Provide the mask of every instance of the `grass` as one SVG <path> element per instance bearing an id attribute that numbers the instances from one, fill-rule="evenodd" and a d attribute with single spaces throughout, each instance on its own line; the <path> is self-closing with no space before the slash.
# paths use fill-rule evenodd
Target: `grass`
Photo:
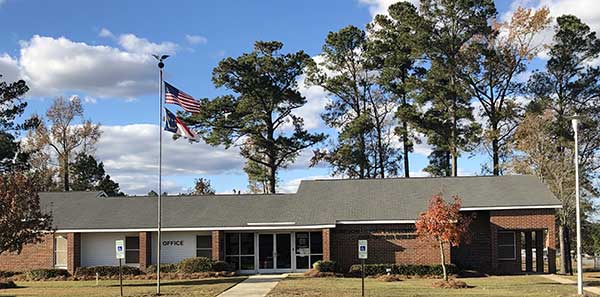
<path id="1" fill-rule="evenodd" d="M 552 296 L 576 296 L 576 286 L 558 284 L 540 276 L 495 276 L 482 278 L 460 278 L 471 287 L 467 289 L 446 289 L 432 288 L 431 284 L 435 280 L 427 279 L 409 279 L 398 282 L 383 282 L 370 278 L 365 280 L 365 296 L 501 296 L 506 297 L 537 296 L 541 297 Z M 291 276 L 280 282 L 268 296 L 273 297 L 282 297 L 293 296 L 297 297 L 314 296 L 333 297 L 360 296 L 361 280 L 357 278 L 309 278 L 301 276 Z"/>
<path id="2" fill-rule="evenodd" d="M 83 296 L 87 297 L 106 296 L 119 296 L 119 282 L 112 280 L 99 281 L 98 287 L 95 281 L 57 281 L 35 282 L 17 282 L 20 288 L 0 290 L 0 296 Z M 229 277 L 227 278 L 213 278 L 194 280 L 173 280 L 161 281 L 161 293 L 166 296 L 215 296 L 231 287 L 246 278 L 244 277 Z M 124 296 L 152 296 L 156 291 L 156 280 L 128 280 L 124 282 Z"/>

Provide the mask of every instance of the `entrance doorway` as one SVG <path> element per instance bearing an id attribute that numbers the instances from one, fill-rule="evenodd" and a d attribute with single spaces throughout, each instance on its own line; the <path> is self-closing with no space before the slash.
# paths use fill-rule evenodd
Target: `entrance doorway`
<path id="1" fill-rule="evenodd" d="M 274 233 L 264 234 L 260 233 L 258 236 L 258 269 L 260 273 L 279 272 L 290 272 L 292 269 L 292 238 L 291 233 Z"/>

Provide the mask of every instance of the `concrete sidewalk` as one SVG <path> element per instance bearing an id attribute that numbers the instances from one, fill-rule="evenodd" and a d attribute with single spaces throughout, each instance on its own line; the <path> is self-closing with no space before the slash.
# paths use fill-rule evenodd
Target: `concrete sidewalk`
<path id="1" fill-rule="evenodd" d="M 557 282 L 561 284 L 567 284 L 571 285 L 576 286 L 577 282 L 574 280 L 569 279 L 555 274 L 543 274 L 545 275 L 540 275 L 542 276 L 553 281 Z M 600 287 L 598 287 L 586 286 L 586 281 L 583 282 L 584 287 L 583 290 L 596 295 L 600 295 Z"/>
<path id="2" fill-rule="evenodd" d="M 224 292 L 217 296 L 219 297 L 261 297 L 265 296 L 283 279 L 288 276 L 285 274 L 278 274 L 276 275 L 255 275 L 251 276 L 244 281 L 236 285 Z"/>

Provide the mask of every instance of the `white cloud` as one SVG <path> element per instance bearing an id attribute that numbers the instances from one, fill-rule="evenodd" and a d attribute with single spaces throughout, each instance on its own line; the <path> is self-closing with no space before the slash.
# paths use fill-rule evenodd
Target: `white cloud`
<path id="1" fill-rule="evenodd" d="M 159 44 L 148 41 L 146 38 L 140 38 L 133 34 L 121 34 L 118 39 L 119 44 L 128 52 L 148 55 L 155 54 L 174 54 L 178 46 L 178 45 L 172 42 L 163 42 Z"/>
<path id="2" fill-rule="evenodd" d="M 379 14 L 382 14 L 387 15 L 387 14 L 388 7 L 397 2 L 404 1 L 410 2 L 417 7 L 419 6 L 419 0 L 359 0 L 359 4 L 367 5 L 370 13 L 372 17 L 374 17 Z"/>
<path id="3" fill-rule="evenodd" d="M 0 55 L 0 73 L 6 73 L 6 77 L 11 79 L 22 78 L 26 80 L 31 89 L 28 96 L 55 96 L 67 93 L 80 92 L 86 95 L 100 98 L 107 97 L 123 97 L 127 99 L 154 92 L 156 83 L 156 69 L 154 65 L 154 59 L 148 54 L 156 52 L 173 54 L 178 46 L 172 42 L 154 43 L 144 38 L 140 38 L 132 34 L 125 34 L 120 36 L 118 41 L 122 48 L 113 47 L 104 45 L 92 45 L 82 42 L 76 42 L 63 37 L 55 38 L 35 35 L 29 40 L 20 42 L 20 54 L 19 58 L 13 58 L 6 54 Z"/>
<path id="4" fill-rule="evenodd" d="M 153 189 L 157 189 L 159 142 L 158 144 L 158 126 L 149 124 L 133 124 L 121 126 L 102 126 L 103 134 L 98 145 L 96 154 L 99 160 L 103 161 L 107 172 L 120 184 L 122 190 L 131 194 L 144 194 Z M 163 177 L 165 181 L 171 180 L 170 177 L 190 175 L 194 176 L 232 173 L 241 171 L 244 162 L 236 148 L 226 150 L 221 147 L 213 147 L 202 142 L 191 144 L 183 139 L 175 141 L 171 138 L 171 134 L 164 132 L 163 137 Z M 184 191 L 185 187 L 179 185 L 174 182 L 170 182 L 164 187 L 167 192 L 176 193 Z"/>
<path id="5" fill-rule="evenodd" d="M 298 88 L 301 94 L 305 97 L 307 101 L 305 105 L 295 110 L 294 115 L 302 117 L 304 120 L 305 129 L 313 129 L 326 127 L 321 117 L 321 114 L 325 109 L 326 104 L 330 101 L 324 89 L 318 86 L 307 86 L 305 80 L 305 76 L 301 76 L 298 82 Z"/>
<path id="6" fill-rule="evenodd" d="M 198 35 L 192 35 L 186 34 L 185 37 L 188 43 L 193 44 L 205 44 L 209 41 L 208 40 L 206 37 Z"/>
<path id="7" fill-rule="evenodd" d="M 98 36 L 102 37 L 115 38 L 115 35 L 109 30 L 105 28 L 102 28 L 99 33 Z"/>
<path id="8" fill-rule="evenodd" d="M 277 191 L 281 193 L 296 193 L 299 186 L 302 180 L 328 179 L 332 179 L 339 178 L 339 177 L 328 176 L 318 175 L 312 175 L 314 176 L 309 176 L 296 179 L 289 180 L 279 185 Z"/>
<path id="9" fill-rule="evenodd" d="M 2 54 L 4 55 L 0 55 L 0 75 L 2 75 L 0 81 L 12 82 L 17 80 L 21 78 L 18 62 L 17 60 L 7 54 Z"/>

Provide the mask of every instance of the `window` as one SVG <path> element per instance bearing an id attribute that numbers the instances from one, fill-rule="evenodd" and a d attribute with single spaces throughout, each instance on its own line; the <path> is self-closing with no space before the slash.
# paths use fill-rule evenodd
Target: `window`
<path id="1" fill-rule="evenodd" d="M 59 268 L 66 268 L 67 266 L 67 241 L 66 237 L 61 235 L 57 235 L 54 239 L 54 267 Z"/>
<path id="2" fill-rule="evenodd" d="M 307 269 L 311 268 L 312 264 L 322 259 L 323 244 L 322 241 L 322 232 L 296 232 L 296 269 Z"/>
<path id="3" fill-rule="evenodd" d="M 125 263 L 130 264 L 135 264 L 139 263 L 139 252 L 140 254 L 139 245 L 139 237 L 135 236 L 137 237 L 126 237 L 125 240 Z"/>
<path id="4" fill-rule="evenodd" d="M 196 257 L 201 257 L 212 258 L 212 236 L 210 235 L 200 235 L 196 237 Z"/>
<path id="5" fill-rule="evenodd" d="M 516 240 L 514 231 L 499 231 L 497 235 L 498 243 L 498 260 L 516 260 Z"/>
<path id="6" fill-rule="evenodd" d="M 254 233 L 225 233 L 225 249 L 226 253 L 225 257 L 225 261 L 233 265 L 236 270 L 255 270 L 254 245 Z"/>

